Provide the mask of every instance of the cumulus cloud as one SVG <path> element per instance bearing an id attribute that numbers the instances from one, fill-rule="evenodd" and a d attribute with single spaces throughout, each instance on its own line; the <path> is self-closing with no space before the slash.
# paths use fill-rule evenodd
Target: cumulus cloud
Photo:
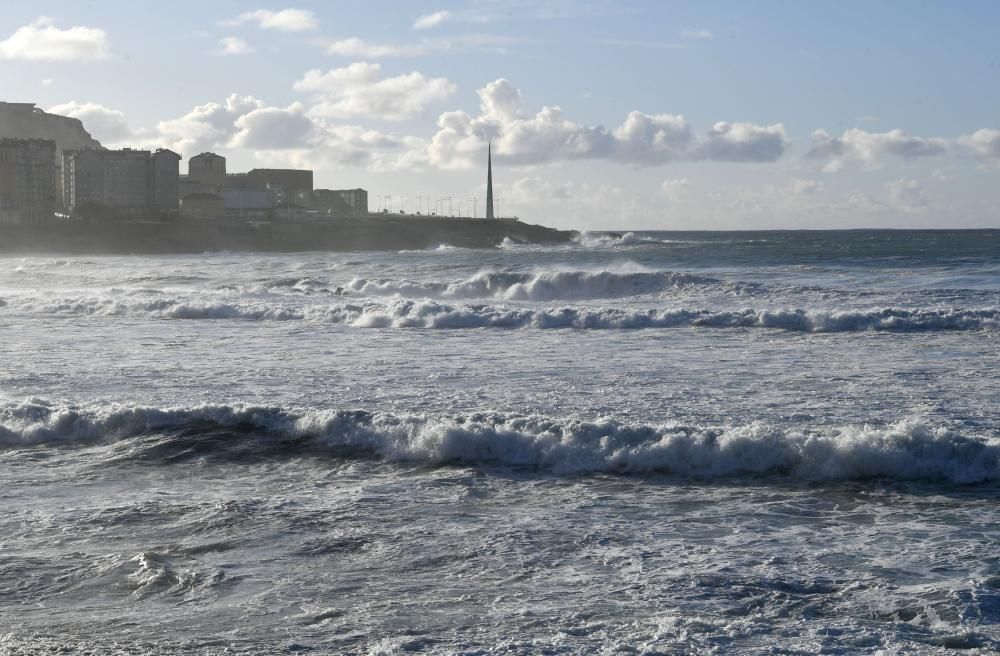
<path id="1" fill-rule="evenodd" d="M 313 12 L 306 10 L 288 8 L 277 11 L 262 9 L 245 12 L 233 19 L 223 22 L 230 26 L 252 23 L 263 29 L 293 32 L 318 30 L 319 26 L 319 21 Z"/>
<path id="2" fill-rule="evenodd" d="M 921 186 L 916 180 L 903 178 L 887 183 L 886 188 L 888 193 L 889 203 L 893 208 L 905 212 L 914 212 L 924 209 L 929 205 L 929 201 Z"/>
<path id="3" fill-rule="evenodd" d="M 430 29 L 441 25 L 447 22 L 453 18 L 453 14 L 449 11 L 443 10 L 420 16 L 414 23 L 412 27 L 415 30 L 421 30 Z"/>
<path id="4" fill-rule="evenodd" d="M 134 136 L 128 125 L 128 122 L 124 113 L 96 103 L 70 101 L 47 109 L 48 113 L 80 119 L 92 136 L 106 145 L 125 142 Z"/>
<path id="5" fill-rule="evenodd" d="M 241 117 L 255 110 L 265 108 L 265 103 L 250 96 L 241 96 L 232 93 L 223 103 L 208 103 L 197 106 L 181 117 L 157 123 L 157 131 L 159 139 L 172 149 L 185 154 L 195 154 L 215 148 L 225 147 L 237 132 L 236 122 Z"/>
<path id="6" fill-rule="evenodd" d="M 373 170 L 388 170 L 403 167 L 411 169 L 424 165 L 425 142 L 415 137 L 400 137 L 364 127 L 331 123 L 321 118 L 311 116 L 307 105 L 297 101 L 286 107 L 271 106 L 254 97 L 232 94 L 222 102 L 212 102 L 197 106 L 182 116 L 158 123 L 156 129 L 131 133 L 134 141 L 146 147 L 166 146 L 188 157 L 204 151 L 251 150 L 258 159 L 271 165 L 321 169 L 339 165 L 363 167 Z"/>
<path id="7" fill-rule="evenodd" d="M 220 39 L 217 53 L 224 56 L 232 56 L 250 54 L 254 52 L 254 50 L 247 41 L 239 37 L 226 37 Z"/>
<path id="8" fill-rule="evenodd" d="M 581 125 L 569 119 L 559 107 L 544 107 L 532 115 L 524 112 L 520 91 L 507 79 L 499 79 L 479 90 L 480 114 L 474 117 L 463 111 L 447 112 L 439 116 L 437 133 L 433 136 L 428 152 L 430 162 L 443 168 L 467 168 L 477 165 L 488 140 L 493 140 L 497 157 L 513 164 L 537 164 L 559 160 L 602 159 L 637 165 L 653 165 L 675 160 L 754 161 L 772 161 L 780 157 L 788 145 L 782 124 L 763 126 L 747 123 L 717 123 L 704 138 L 696 137 L 686 119 L 679 115 L 630 112 L 619 126 L 612 130 L 599 126 Z"/>
<path id="9" fill-rule="evenodd" d="M 291 149 L 307 147 L 313 144 L 316 138 L 314 124 L 306 115 L 305 107 L 300 103 L 294 103 L 287 108 L 269 107 L 258 107 L 238 117 L 233 124 L 236 131 L 227 145 L 233 148 L 250 148 L 262 150 L 272 150 Z"/>
<path id="10" fill-rule="evenodd" d="M 309 113 L 314 117 L 335 118 L 361 117 L 393 121 L 404 120 L 420 113 L 429 104 L 441 101 L 452 95 L 457 87 L 445 78 L 428 78 L 418 71 L 382 79 L 380 65 L 366 62 L 356 62 L 346 67 L 325 71 L 317 69 L 308 71 L 301 80 L 295 82 L 294 89 L 312 95 L 315 101 Z"/>
<path id="11" fill-rule="evenodd" d="M 17 29 L 10 37 L 0 42 L 0 59 L 39 61 L 66 61 L 103 59 L 109 57 L 109 48 L 107 36 L 104 30 L 92 27 L 76 26 L 63 29 L 56 27 L 52 18 L 42 17 L 32 23 Z"/>
<path id="12" fill-rule="evenodd" d="M 805 157 L 813 159 L 829 160 L 825 169 L 829 172 L 839 170 L 847 161 L 856 160 L 869 165 L 877 164 L 886 154 L 906 158 L 927 157 L 946 153 L 948 142 L 944 139 L 912 136 L 898 129 L 882 133 L 868 132 L 858 128 L 853 128 L 844 132 L 841 137 L 836 137 L 821 129 L 813 131 L 811 148 Z"/>
<path id="13" fill-rule="evenodd" d="M 984 158 L 989 158 L 993 159 L 1000 158 L 1000 130 L 995 129 L 983 128 L 969 135 L 965 135 L 959 138 L 960 143 L 974 150 L 977 155 Z"/>
<path id="14" fill-rule="evenodd" d="M 701 158 L 717 161 L 746 162 L 765 161 L 774 161 L 782 155 L 787 145 L 787 142 L 783 125 L 779 123 L 765 126 L 748 123 L 738 123 L 718 122 L 710 130 L 707 137 L 700 146 Z"/>

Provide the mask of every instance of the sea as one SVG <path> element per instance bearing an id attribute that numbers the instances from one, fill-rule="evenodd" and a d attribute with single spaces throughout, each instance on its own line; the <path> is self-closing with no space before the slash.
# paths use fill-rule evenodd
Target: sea
<path id="1" fill-rule="evenodd" d="M 353 654 L 882 654 L 997 653 L 1000 639 L 1000 231 L 584 232 L 571 243 L 392 252 L 235 253 L 165 256 L 3 256 L 0 260 L 0 654 L 174 655 Z"/>

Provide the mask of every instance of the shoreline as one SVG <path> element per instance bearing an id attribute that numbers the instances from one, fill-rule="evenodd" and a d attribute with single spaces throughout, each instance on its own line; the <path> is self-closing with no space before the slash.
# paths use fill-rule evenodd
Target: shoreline
<path id="1" fill-rule="evenodd" d="M 46 225 L 0 225 L 0 254 L 196 254 L 208 252 L 269 252 L 423 250 L 444 244 L 468 248 L 495 248 L 506 239 L 517 243 L 536 244 L 566 243 L 577 235 L 577 231 L 561 230 L 509 220 L 466 219 L 369 215 L 360 217 L 329 218 L 319 222 L 276 222 L 255 226 L 240 222 L 214 222 L 183 219 L 142 222 L 73 221 Z"/>

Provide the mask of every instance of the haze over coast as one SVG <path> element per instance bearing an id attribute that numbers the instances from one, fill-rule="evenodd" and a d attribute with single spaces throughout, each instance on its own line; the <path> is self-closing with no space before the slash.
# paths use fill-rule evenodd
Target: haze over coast
<path id="1" fill-rule="evenodd" d="M 301 169 L 255 169 L 247 173 L 227 173 L 225 157 L 205 152 L 189 159 L 186 174 L 180 174 L 180 155 L 169 150 L 106 149 L 91 137 L 80 120 L 46 113 L 29 103 L 0 103 L 0 196 L 0 252 L 129 253 L 183 253 L 230 250 L 271 251 L 420 249 L 445 244 L 466 247 L 492 248 L 504 243 L 549 243 L 569 240 L 575 233 L 531 225 L 495 213 L 492 186 L 492 161 L 487 157 L 487 191 L 482 216 L 463 216 L 442 199 L 433 210 L 410 212 L 372 211 L 366 189 L 334 190 L 313 188 L 313 171 Z"/>

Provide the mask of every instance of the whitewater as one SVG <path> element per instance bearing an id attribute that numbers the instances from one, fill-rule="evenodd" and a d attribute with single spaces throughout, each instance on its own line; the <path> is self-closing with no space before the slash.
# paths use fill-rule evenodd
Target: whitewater
<path id="1" fill-rule="evenodd" d="M 0 654 L 533 654 L 996 653 L 1000 645 L 1000 230 L 583 234 L 571 244 L 540 246 L 506 242 L 492 251 L 441 246 L 426 251 L 172 256 L 4 256 L 0 267 Z"/>

